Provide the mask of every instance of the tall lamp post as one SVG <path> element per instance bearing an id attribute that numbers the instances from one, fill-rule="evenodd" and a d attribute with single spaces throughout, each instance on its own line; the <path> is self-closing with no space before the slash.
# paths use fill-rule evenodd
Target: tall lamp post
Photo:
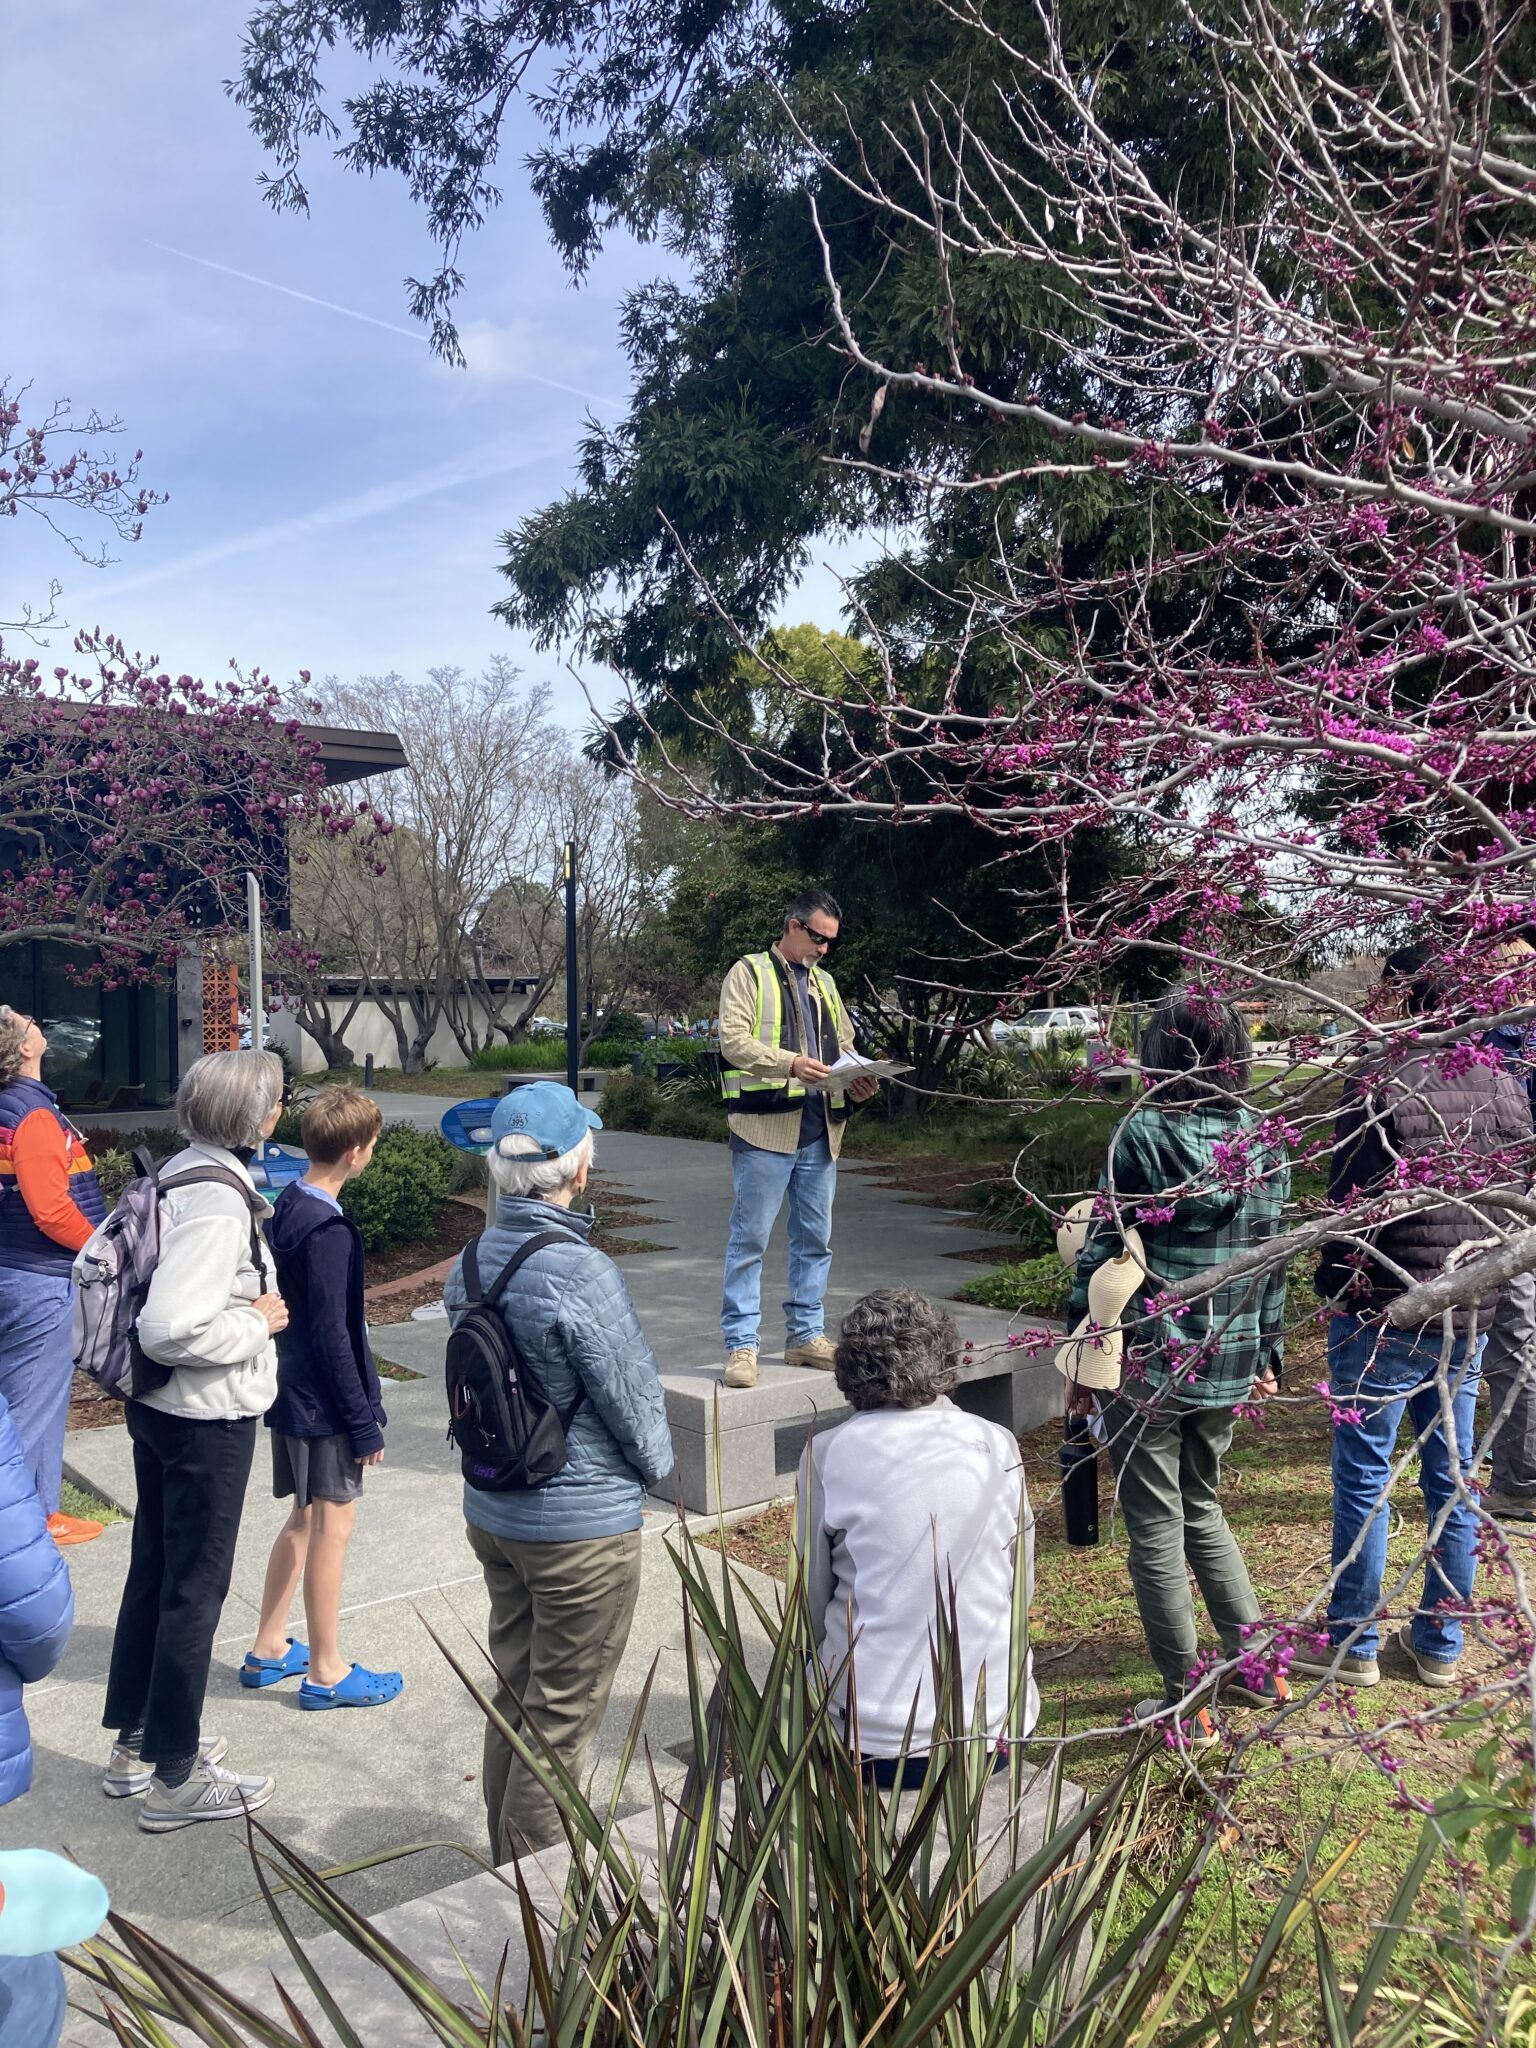
<path id="1" fill-rule="evenodd" d="M 249 954 L 249 995 L 252 1049 L 259 1052 L 265 1048 L 265 1011 L 263 987 L 262 908 L 258 877 L 253 871 L 245 871 Z M 254 1163 L 260 1173 L 265 1151 L 264 1140 L 258 1137 L 254 1153 Z"/>
<path id="2" fill-rule="evenodd" d="M 576 873 L 577 867 L 577 845 L 572 838 L 564 843 L 562 869 L 565 893 L 566 987 L 567 1084 L 573 1093 L 578 1093 L 580 1020 L 577 973 Z"/>

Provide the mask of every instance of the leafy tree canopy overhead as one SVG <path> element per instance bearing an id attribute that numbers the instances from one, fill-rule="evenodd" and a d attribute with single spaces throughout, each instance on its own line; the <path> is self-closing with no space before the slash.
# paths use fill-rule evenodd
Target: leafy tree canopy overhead
<path id="1" fill-rule="evenodd" d="M 280 203 L 303 204 L 299 154 L 305 141 L 326 137 L 354 169 L 406 175 L 443 254 L 440 273 L 415 285 L 415 309 L 449 352 L 463 240 L 499 197 L 497 153 L 514 94 L 534 106 L 546 137 L 527 162 L 554 242 L 578 275 L 614 226 L 665 245 L 683 273 L 635 291 L 623 310 L 623 338 L 634 372 L 631 411 L 618 426 L 588 426 L 575 489 L 505 535 L 506 617 L 546 643 L 571 638 L 627 676 L 651 705 L 731 677 L 741 644 L 724 620 L 757 635 L 819 540 L 882 527 L 897 545 L 860 583 L 876 624 L 912 652 L 953 624 L 955 595 L 989 578 L 997 544 L 1041 558 L 1057 545 L 1109 564 L 1145 541 L 1148 488 L 1172 518 L 1192 516 L 1188 495 L 1083 474 L 1014 492 L 935 496 L 924 477 L 989 476 L 1042 453 L 1039 430 L 998 420 L 980 407 L 894 397 L 872 419 L 873 389 L 832 346 L 832 305 L 808 198 L 815 194 L 844 296 L 871 343 L 894 360 L 939 362 L 950 342 L 975 373 L 1071 407 L 1085 396 L 1072 349 L 1075 309 L 1046 270 L 957 257 L 946 290 L 920 222 L 909 232 L 838 179 L 873 172 L 912 199 L 913 106 L 965 100 L 974 123 L 1006 148 L 1010 133 L 998 47 L 935 0 L 605 0 L 266 0 L 251 17 L 237 95 L 276 162 L 271 191 Z M 1072 46 L 1097 69 L 1096 105 L 1115 114 L 1145 161 L 1176 162 L 1191 198 L 1224 177 L 1230 144 L 1184 14 L 1164 0 L 1068 0 Z M 328 114 L 321 90 L 333 44 L 347 46 L 371 66 L 369 83 Z M 1019 47 L 1034 47 L 1042 29 L 1029 0 L 998 0 L 988 19 Z M 1018 193 L 1066 247 L 1074 233 L 1069 195 Z M 832 465 L 828 456 L 866 459 L 890 475 Z"/>

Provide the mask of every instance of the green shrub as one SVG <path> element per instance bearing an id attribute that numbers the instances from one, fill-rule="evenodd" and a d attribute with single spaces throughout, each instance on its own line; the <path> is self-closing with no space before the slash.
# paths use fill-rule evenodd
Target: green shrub
<path id="1" fill-rule="evenodd" d="M 651 1128 L 655 1134 L 726 1144 L 729 1140 L 728 1114 L 722 1101 L 713 1104 L 669 1102 L 664 1097 L 657 1109 Z"/>
<path id="2" fill-rule="evenodd" d="M 545 1035 L 519 1044 L 503 1044 L 484 1047 L 471 1057 L 469 1065 L 472 1070 L 487 1072 L 530 1072 L 564 1074 L 566 1067 L 566 1039 Z M 638 1043 L 610 1035 L 591 1042 L 583 1066 L 620 1068 L 629 1066 Z"/>
<path id="3" fill-rule="evenodd" d="M 524 1071 L 543 1072 L 563 1072 L 565 1065 L 565 1039 L 547 1035 L 514 1044 L 499 1044 L 483 1047 L 471 1057 L 469 1064 L 472 1070 L 490 1072 Z"/>
<path id="4" fill-rule="evenodd" d="M 603 1042 L 627 1047 L 631 1052 L 645 1043 L 646 1029 L 644 1019 L 637 1013 L 625 1009 L 614 1012 L 607 1020 L 603 1035 Z"/>
<path id="5" fill-rule="evenodd" d="M 368 1169 L 344 1188 L 341 1199 L 344 1211 L 358 1227 L 366 1251 L 381 1251 L 421 1236 L 430 1228 L 439 1204 L 455 1190 L 460 1172 L 459 1155 L 439 1134 L 399 1123 L 385 1127 Z"/>
<path id="6" fill-rule="evenodd" d="M 610 1078 L 603 1097 L 602 1112 L 605 1127 L 725 1143 L 729 1135 L 725 1104 L 712 1092 L 701 1100 L 690 1093 L 686 1099 L 677 1099 L 648 1075 L 619 1074 Z"/>
<path id="7" fill-rule="evenodd" d="M 630 1067 L 635 1054 L 640 1048 L 640 1042 L 611 1035 L 592 1041 L 582 1065 L 614 1069 Z"/>
<path id="8" fill-rule="evenodd" d="M 1072 1282 L 1072 1272 L 1054 1253 L 1017 1263 L 994 1267 L 967 1282 L 958 1292 L 961 1300 L 1011 1312 L 1021 1311 L 1058 1319 L 1065 1315 Z"/>
<path id="9" fill-rule="evenodd" d="M 151 1126 L 127 1131 L 105 1125 L 86 1128 L 84 1135 L 93 1160 L 101 1153 L 111 1150 L 119 1150 L 130 1155 L 135 1149 L 144 1148 L 156 1159 L 167 1157 L 185 1147 L 187 1140 L 170 1125 Z"/>
<path id="10" fill-rule="evenodd" d="M 603 1094 L 602 1115 L 605 1128 L 649 1132 L 661 1100 L 657 1084 L 652 1077 L 620 1073 L 610 1078 Z"/>
<path id="11" fill-rule="evenodd" d="M 1012 1119 L 1009 1128 L 1010 1143 L 1017 1139 L 1019 1151 L 1011 1177 L 1001 1177 L 984 1194 L 981 1205 L 989 1220 L 1018 1235 L 1021 1251 L 1034 1257 L 1054 1249 L 1054 1229 L 1049 1217 L 1029 1199 L 1030 1194 L 1055 1208 L 1094 1191 L 1103 1167 L 1111 1133 L 1126 1111 L 1123 1105 L 1095 1098 L 1053 1104 L 1035 1116 Z"/>
<path id="12" fill-rule="evenodd" d="M 92 1151 L 93 1162 L 107 1207 L 112 1208 L 135 1172 L 129 1150 L 115 1146 Z"/>
<path id="13" fill-rule="evenodd" d="M 699 1070 L 711 1064 L 719 1048 L 705 1039 L 680 1036 L 647 1041 L 642 1050 L 643 1071 L 654 1076 L 659 1065 L 665 1063 Z"/>

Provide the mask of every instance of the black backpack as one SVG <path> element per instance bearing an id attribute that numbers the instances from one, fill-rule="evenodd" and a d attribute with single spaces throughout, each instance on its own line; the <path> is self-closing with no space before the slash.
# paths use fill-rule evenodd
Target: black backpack
<path id="1" fill-rule="evenodd" d="M 585 1398 L 584 1390 L 564 1413 L 548 1402 L 530 1380 L 516 1344 L 497 1305 L 513 1274 L 537 1249 L 569 1240 L 565 1232 L 537 1233 L 518 1248 L 487 1293 L 482 1290 L 479 1267 L 479 1235 L 465 1248 L 462 1269 L 468 1307 L 448 1337 L 445 1366 L 450 1439 L 460 1447 L 463 1478 L 475 1489 L 494 1493 L 533 1489 L 548 1483 L 564 1468 L 567 1458 L 566 1433 Z"/>

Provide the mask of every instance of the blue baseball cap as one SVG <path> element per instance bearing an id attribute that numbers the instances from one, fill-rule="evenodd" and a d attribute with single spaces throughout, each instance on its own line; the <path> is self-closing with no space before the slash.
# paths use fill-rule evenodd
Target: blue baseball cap
<path id="1" fill-rule="evenodd" d="M 550 1081 L 526 1082 L 513 1089 L 497 1105 L 489 1123 L 493 1147 L 504 1137 L 516 1135 L 530 1139 L 549 1158 L 557 1158 L 575 1149 L 587 1132 L 603 1129 L 600 1117 L 582 1105 L 573 1091 L 563 1084 Z"/>

